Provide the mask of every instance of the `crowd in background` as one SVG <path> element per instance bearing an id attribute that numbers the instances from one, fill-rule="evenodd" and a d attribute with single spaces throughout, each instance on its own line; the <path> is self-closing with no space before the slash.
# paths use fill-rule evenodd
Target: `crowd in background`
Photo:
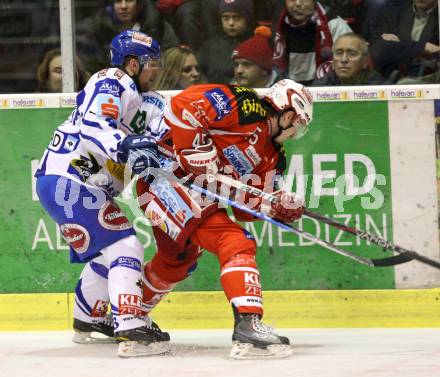
<path id="1" fill-rule="evenodd" d="M 196 83 L 235 83 L 252 87 L 267 87 L 280 78 L 287 77 L 306 85 L 319 86 L 439 83 L 439 29 L 437 0 L 165 0 L 98 0 L 94 1 L 75 1 L 76 71 L 75 82 L 79 90 L 90 74 L 108 66 L 110 40 L 124 29 L 135 29 L 147 33 L 159 42 L 164 56 L 164 68 L 153 84 L 155 90 L 182 89 Z M 40 23 L 43 16 L 55 22 L 59 11 L 57 0 L 23 1 L 0 0 L 4 24 L 0 28 L 1 48 L 4 58 L 0 65 L 1 93 L 33 92 L 61 92 L 61 66 L 59 36 L 59 22 Z"/>

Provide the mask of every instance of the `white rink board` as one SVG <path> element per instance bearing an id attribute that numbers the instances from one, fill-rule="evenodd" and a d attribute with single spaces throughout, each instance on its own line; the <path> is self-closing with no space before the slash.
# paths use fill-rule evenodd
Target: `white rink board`
<path id="1" fill-rule="evenodd" d="M 389 119 L 392 197 L 393 231 L 393 240 L 397 244 L 431 258 L 440 259 L 439 241 L 437 184 L 436 177 L 435 122 L 433 101 L 412 101 L 390 102 L 388 107 Z M 440 271 L 422 263 L 406 263 L 395 267 L 395 278 L 396 288 L 412 288 L 435 287 L 440 286 Z"/>
<path id="2" fill-rule="evenodd" d="M 392 86 L 326 87 L 313 87 L 309 88 L 316 102 L 337 102 L 360 101 L 388 101 L 440 99 L 440 84 L 433 84 L 431 85 L 406 85 Z M 44 93 L 32 93 L 28 94 L 0 94 L 0 109 L 23 108 L 48 108 L 71 107 L 75 106 L 75 93 L 46 94 Z M 181 91 L 160 91 L 167 99 Z M 257 89 L 258 94 L 265 94 L 268 89 Z"/>

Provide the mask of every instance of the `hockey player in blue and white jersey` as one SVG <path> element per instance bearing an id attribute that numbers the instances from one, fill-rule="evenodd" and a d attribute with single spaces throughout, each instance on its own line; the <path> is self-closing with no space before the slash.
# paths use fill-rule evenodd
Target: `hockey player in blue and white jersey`
<path id="1" fill-rule="evenodd" d="M 154 129 L 158 129 L 162 113 L 144 101 L 140 91 L 146 91 L 144 98 L 155 94 L 148 93 L 150 83 L 160 67 L 161 55 L 158 43 L 144 33 L 128 29 L 115 37 L 111 44 L 111 67 L 95 73 L 77 96 L 75 109 L 70 116 L 54 133 L 52 141 L 44 153 L 37 174 L 37 191 L 41 204 L 57 223 L 70 247 L 71 261 L 86 263 L 75 290 L 74 319 L 74 341 L 78 343 L 94 343 L 117 339 L 119 344 L 118 355 L 122 357 L 145 356 L 167 352 L 169 335 L 163 332 L 145 313 L 142 303 L 142 283 L 141 270 L 143 262 L 144 250 L 129 222 L 112 198 L 124 188 L 124 163 L 128 162 L 133 172 L 142 171 L 148 166 L 154 166 L 154 142 L 143 136 L 146 130 L 146 118 Z M 93 332 L 108 335 L 107 339 L 92 337 Z M 106 315 L 109 302 L 111 306 L 112 322 Z M 144 145 L 147 152 L 143 153 Z"/>

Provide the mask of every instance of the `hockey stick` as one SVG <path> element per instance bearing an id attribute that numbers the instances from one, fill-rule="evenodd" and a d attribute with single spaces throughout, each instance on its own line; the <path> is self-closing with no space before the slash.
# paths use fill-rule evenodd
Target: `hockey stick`
<path id="1" fill-rule="evenodd" d="M 177 178 L 176 176 L 161 169 L 156 169 L 157 174 L 156 177 L 162 177 L 181 184 L 209 198 L 239 209 L 253 216 L 269 222 L 285 230 L 293 233 L 299 236 L 309 240 L 325 248 L 338 254 L 370 267 L 383 267 L 402 263 L 408 261 L 394 257 L 390 257 L 378 259 L 371 259 L 356 255 L 344 249 L 340 249 L 334 245 L 319 238 L 309 233 L 290 225 L 272 218 L 263 213 L 254 210 L 230 198 L 223 197 L 216 193 L 212 192 L 189 181 Z"/>
<path id="2" fill-rule="evenodd" d="M 374 235 L 368 233 L 356 228 L 347 226 L 321 214 L 315 213 L 305 208 L 304 214 L 309 217 L 320 221 L 346 232 L 357 236 L 367 241 L 378 245 L 383 248 L 397 253 L 399 255 L 381 259 L 376 259 L 375 266 L 390 266 L 407 262 L 412 260 L 416 260 L 436 268 L 440 268 L 440 262 L 421 255 L 414 251 L 406 249 L 391 242 Z M 251 186 L 245 184 L 228 176 L 217 174 L 210 179 L 215 179 L 220 182 L 228 185 L 237 189 L 267 200 L 272 203 L 278 201 L 278 198 L 271 194 Z"/>

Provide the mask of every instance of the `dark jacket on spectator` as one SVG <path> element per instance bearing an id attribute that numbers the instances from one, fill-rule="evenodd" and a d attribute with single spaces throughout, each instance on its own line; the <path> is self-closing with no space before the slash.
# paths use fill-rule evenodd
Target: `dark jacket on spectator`
<path id="1" fill-rule="evenodd" d="M 423 30 L 419 41 L 411 41 L 411 33 L 415 17 L 412 1 L 408 5 L 402 8 L 386 8 L 383 12 L 378 22 L 378 25 L 371 39 L 370 54 L 376 68 L 386 77 L 394 70 L 399 69 L 403 75 L 417 76 L 429 74 L 436 69 L 436 62 L 439 56 L 424 56 L 424 49 L 427 42 L 439 45 L 438 20 L 438 10 L 436 7 L 430 14 L 427 23 Z M 401 41 L 398 42 L 383 40 L 381 36 L 384 33 L 389 33 L 397 35 Z"/>
<path id="2" fill-rule="evenodd" d="M 111 6 L 100 10 L 93 19 L 93 23 L 89 29 L 83 48 L 83 53 L 86 66 L 90 72 L 95 72 L 101 69 L 109 66 L 110 59 L 109 48 L 111 40 L 124 29 L 113 14 Z M 138 0 L 143 1 L 144 7 L 138 21 L 140 25 L 139 30 L 149 35 L 158 41 L 162 51 L 178 45 L 179 41 L 172 28 L 168 23 L 164 21 L 161 15 L 151 0 Z"/>
<path id="3" fill-rule="evenodd" d="M 360 75 L 357 81 L 350 85 L 382 85 L 386 84 L 386 81 L 382 75 L 375 71 L 367 69 L 365 69 Z M 312 86 L 342 86 L 347 84 L 342 84 L 340 80 L 334 71 L 329 71 L 325 76 L 320 79 L 313 80 Z"/>
<path id="4" fill-rule="evenodd" d="M 202 71 L 206 76 L 210 83 L 221 83 L 228 84 L 234 79 L 234 67 L 232 57 L 233 50 L 241 43 L 252 36 L 252 32 L 250 31 L 240 38 L 232 38 L 226 35 L 213 37 L 204 42 L 198 53 L 198 60 Z"/>

